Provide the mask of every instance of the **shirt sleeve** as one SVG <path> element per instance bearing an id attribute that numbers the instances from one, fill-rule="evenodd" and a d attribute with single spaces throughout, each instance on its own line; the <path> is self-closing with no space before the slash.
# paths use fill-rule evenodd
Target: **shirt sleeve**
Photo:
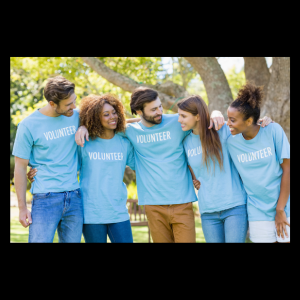
<path id="1" fill-rule="evenodd" d="M 228 127 L 226 120 L 225 123 L 222 128 L 224 127 L 224 136 L 226 140 L 231 136 L 231 134 L 229 126 Z"/>
<path id="2" fill-rule="evenodd" d="M 126 165 L 127 165 L 133 170 L 135 170 L 135 158 L 134 149 L 131 143 L 131 142 L 128 143 L 127 154 L 127 158 Z"/>
<path id="3" fill-rule="evenodd" d="M 15 140 L 12 155 L 16 156 L 23 159 L 29 159 L 32 149 L 34 142 L 33 138 L 29 130 L 26 126 L 19 122 L 18 126 Z"/>
<path id="4" fill-rule="evenodd" d="M 281 165 L 283 163 L 283 159 L 290 159 L 290 145 L 286 135 L 283 129 L 278 123 L 274 123 L 273 126 L 273 138 L 275 146 L 276 155 Z"/>

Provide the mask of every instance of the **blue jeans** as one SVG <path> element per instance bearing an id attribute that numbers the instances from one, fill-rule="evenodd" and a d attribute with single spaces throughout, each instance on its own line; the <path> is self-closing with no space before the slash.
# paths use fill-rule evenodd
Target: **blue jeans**
<path id="1" fill-rule="evenodd" d="M 210 213 L 205 213 L 201 214 L 202 226 L 203 231 L 205 239 L 207 243 L 243 243 L 245 242 L 248 226 L 248 218 L 246 205 L 241 205 L 235 207 L 218 212 Z"/>
<path id="2" fill-rule="evenodd" d="M 128 220 L 123 222 L 106 224 L 83 224 L 83 233 L 86 243 L 107 243 L 107 233 L 112 243 L 133 243 L 133 239 L 131 227 L 130 220 Z"/>
<path id="3" fill-rule="evenodd" d="M 80 189 L 72 191 L 62 192 L 37 193 L 33 195 L 31 214 L 32 218 L 32 223 L 29 227 L 29 243 L 52 243 L 57 228 L 59 243 L 80 243 L 82 234 L 83 216 L 83 208 Z"/>

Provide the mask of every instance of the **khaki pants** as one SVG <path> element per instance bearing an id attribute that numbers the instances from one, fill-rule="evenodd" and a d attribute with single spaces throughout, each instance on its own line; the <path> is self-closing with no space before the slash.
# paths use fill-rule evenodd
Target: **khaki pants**
<path id="1" fill-rule="evenodd" d="M 149 224 L 150 232 L 154 243 L 196 243 L 195 224 L 193 209 L 191 201 L 189 203 L 169 205 L 145 205 L 145 210 Z"/>

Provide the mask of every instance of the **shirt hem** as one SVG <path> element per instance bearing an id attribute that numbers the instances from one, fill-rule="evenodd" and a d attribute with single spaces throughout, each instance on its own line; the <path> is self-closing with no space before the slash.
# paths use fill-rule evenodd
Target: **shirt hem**
<path id="1" fill-rule="evenodd" d="M 84 220 L 83 224 L 107 224 L 118 223 L 123 222 L 129 220 L 129 214 L 128 217 L 124 218 L 125 219 L 115 220 L 111 220 L 99 221 L 99 219 L 92 219 Z"/>
<path id="2" fill-rule="evenodd" d="M 25 157 L 25 156 L 13 153 L 11 154 L 14 156 L 16 156 L 23 159 L 29 160 L 31 158 L 29 157 Z"/>
<path id="3" fill-rule="evenodd" d="M 43 191 L 30 191 L 30 192 L 33 196 L 34 194 L 47 193 L 51 192 L 58 193 L 63 192 L 72 191 L 76 190 L 80 188 L 79 184 L 77 187 L 75 186 L 68 189 L 50 189 Z"/>
<path id="4" fill-rule="evenodd" d="M 218 208 L 211 210 L 204 210 L 202 213 L 200 206 L 199 207 L 200 214 L 209 213 L 213 213 L 218 212 L 232 208 L 237 207 L 235 206 L 246 205 L 246 202 L 239 202 L 235 204 L 231 204 L 220 208 Z"/>
<path id="5" fill-rule="evenodd" d="M 146 201 L 145 202 L 143 201 L 138 201 L 138 205 L 168 205 L 183 204 L 191 202 L 195 202 L 199 200 L 197 199 L 193 200 L 189 200 L 176 203 L 172 202 L 158 202 L 154 203 L 152 202 L 150 203 Z"/>

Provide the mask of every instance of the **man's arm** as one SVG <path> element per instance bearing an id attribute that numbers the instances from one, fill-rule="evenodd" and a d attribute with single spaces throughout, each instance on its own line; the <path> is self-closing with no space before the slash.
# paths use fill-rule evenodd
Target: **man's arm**
<path id="1" fill-rule="evenodd" d="M 26 196 L 27 178 L 26 176 L 27 168 L 29 160 L 20 158 L 15 156 L 15 170 L 14 174 L 15 182 L 15 187 L 18 201 L 19 211 L 19 220 L 23 227 L 28 227 L 32 222 L 31 216 L 31 212 L 27 209 L 26 200 Z"/>

